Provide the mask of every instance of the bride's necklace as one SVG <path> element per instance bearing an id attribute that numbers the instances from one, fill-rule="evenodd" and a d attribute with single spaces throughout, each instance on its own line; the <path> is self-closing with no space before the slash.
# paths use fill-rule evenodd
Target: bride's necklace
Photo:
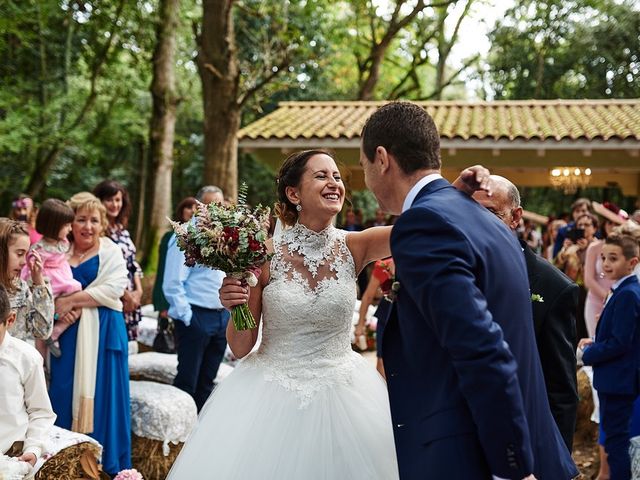
<path id="1" fill-rule="evenodd" d="M 319 232 L 315 232 L 304 225 L 300 223 L 296 223 L 292 228 L 287 231 L 287 237 L 288 248 L 291 253 L 296 252 L 300 254 L 303 258 L 304 264 L 314 278 L 317 274 L 318 267 L 325 264 L 326 260 L 330 259 L 333 246 L 333 237 L 332 233 L 334 229 L 332 224 Z"/>

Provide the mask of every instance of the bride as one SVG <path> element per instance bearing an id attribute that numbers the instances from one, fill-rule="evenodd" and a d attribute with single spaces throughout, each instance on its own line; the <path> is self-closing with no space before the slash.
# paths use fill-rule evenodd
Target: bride
<path id="1" fill-rule="evenodd" d="M 370 262 L 390 255 L 389 238 L 391 227 L 374 227 L 361 232 L 346 232 L 333 227 L 332 222 L 344 204 L 345 188 L 334 159 L 324 150 L 309 150 L 293 154 L 286 159 L 279 172 L 277 213 L 287 228 L 267 243 L 273 258 L 263 268 L 258 285 L 249 292 L 236 280 L 226 278 L 220 291 L 221 302 L 228 308 L 248 301 L 252 314 L 263 323 L 261 345 L 253 353 L 259 330 L 236 331 L 231 321 L 227 329 L 228 342 L 235 356 L 243 359 L 230 375 L 214 391 L 203 408 L 196 425 L 167 478 L 177 480 L 200 478 L 228 480 L 267 479 L 343 480 L 354 479 L 398 479 L 398 473 L 387 393 L 384 381 L 372 365 L 350 348 L 350 332 L 356 296 L 356 275 Z"/>

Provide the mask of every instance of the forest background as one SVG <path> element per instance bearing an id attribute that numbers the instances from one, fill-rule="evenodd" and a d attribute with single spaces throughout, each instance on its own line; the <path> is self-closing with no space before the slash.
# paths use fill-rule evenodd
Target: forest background
<path id="1" fill-rule="evenodd" d="M 624 98 L 640 98 L 640 4 L 639 0 L 349 0 L 0 0 L 0 208 L 8 211 L 11 199 L 23 191 L 38 200 L 53 197 L 64 199 L 109 177 L 127 185 L 134 207 L 130 229 L 143 254 L 152 251 L 176 203 L 205 184 L 218 184 L 233 199 L 240 180 L 249 184 L 249 201 L 270 204 L 274 201 L 274 172 L 247 153 L 238 155 L 236 134 L 240 127 L 274 110 L 282 100 L 414 100 Z M 525 208 L 547 215 L 564 211 L 577 195 L 615 202 L 632 209 L 634 199 L 624 198 L 614 185 L 606 189 L 586 189 L 571 197 L 549 188 L 523 189 Z M 472 22 L 488 21 L 488 52 L 474 51 L 473 45 L 459 45 Z M 375 204 L 368 192 L 356 192 L 352 202 L 370 215 Z M 494 23 L 489 11 L 505 1 L 510 6 Z M 462 59 L 451 54 L 457 49 L 470 53 Z M 154 255 L 143 255 L 148 264 Z"/>

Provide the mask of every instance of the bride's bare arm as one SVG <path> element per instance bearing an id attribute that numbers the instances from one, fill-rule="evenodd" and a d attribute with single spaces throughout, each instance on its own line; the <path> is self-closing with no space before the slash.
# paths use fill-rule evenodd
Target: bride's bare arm
<path id="1" fill-rule="evenodd" d="M 238 358 L 243 358 L 252 350 L 256 343 L 258 335 L 258 331 L 261 320 L 262 302 L 262 289 L 268 284 L 269 278 L 269 264 L 268 262 L 263 265 L 260 277 L 257 285 L 251 288 L 242 285 L 239 280 L 228 277 L 225 278 L 219 292 L 222 305 L 229 310 L 234 306 L 247 303 L 253 316 L 256 321 L 257 327 L 253 329 L 238 331 L 235 328 L 232 321 L 230 320 L 227 327 L 226 334 L 228 344 L 234 355 Z M 272 245 L 269 239 L 267 245 L 268 251 L 272 252 Z"/>
<path id="2" fill-rule="evenodd" d="M 347 235 L 347 244 L 354 259 L 356 270 L 358 273 L 368 264 L 373 261 L 385 258 L 391 256 L 390 243 L 391 226 L 383 227 L 372 227 L 360 232 L 352 232 Z"/>
<path id="3" fill-rule="evenodd" d="M 356 270 L 358 273 L 370 262 L 391 256 L 390 245 L 391 226 L 387 227 L 375 227 L 367 229 L 361 232 L 352 232 L 347 235 L 347 244 L 351 252 L 355 262 Z M 489 170 L 480 165 L 474 165 L 463 170 L 458 178 L 453 182 L 453 186 L 469 195 L 478 190 L 485 190 L 491 196 L 490 174 Z"/>

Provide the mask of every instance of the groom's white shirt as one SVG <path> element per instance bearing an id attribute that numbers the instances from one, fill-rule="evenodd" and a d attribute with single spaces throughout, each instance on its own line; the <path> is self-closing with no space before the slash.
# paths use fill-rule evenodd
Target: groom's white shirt
<path id="1" fill-rule="evenodd" d="M 404 200 L 403 205 L 402 211 L 403 213 L 410 208 L 419 192 L 427 185 L 436 179 L 443 178 L 441 174 L 434 173 L 425 176 L 418 181 L 410 190 Z M 494 480 L 508 480 L 496 476 L 492 476 Z"/>
<path id="2" fill-rule="evenodd" d="M 410 208 L 416 197 L 421 190 L 428 184 L 436 179 L 443 178 L 441 174 L 437 173 L 433 173 L 425 176 L 418 181 L 410 190 L 405 198 L 403 205 L 402 212 L 403 213 Z"/>

